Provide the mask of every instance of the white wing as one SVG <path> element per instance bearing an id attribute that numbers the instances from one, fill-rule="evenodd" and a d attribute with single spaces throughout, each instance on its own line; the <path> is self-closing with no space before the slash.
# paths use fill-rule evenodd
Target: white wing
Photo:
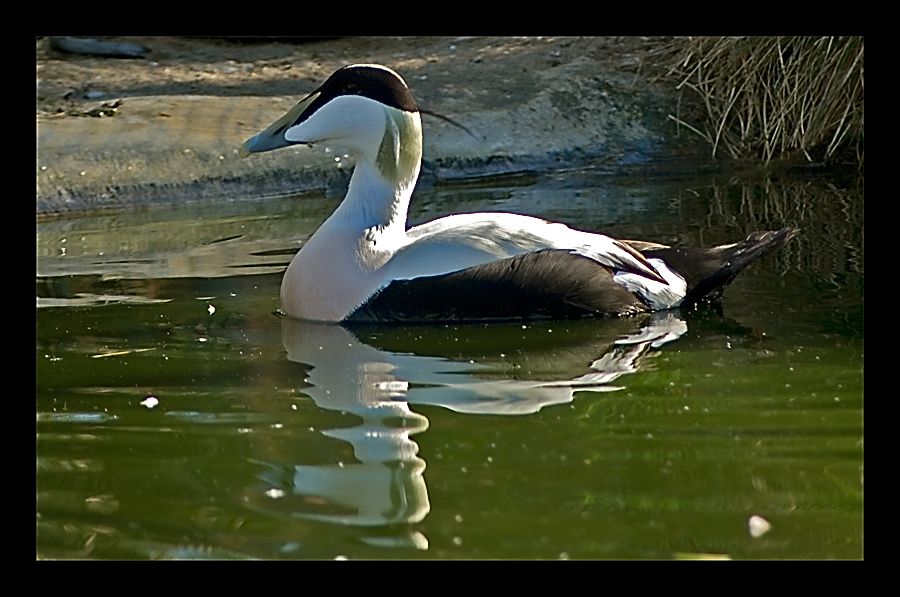
<path id="1" fill-rule="evenodd" d="M 602 235 L 574 230 L 561 223 L 553 223 L 537 218 L 509 213 L 477 213 L 453 215 L 411 228 L 406 233 L 405 243 L 399 247 L 386 267 L 389 279 L 411 279 L 416 277 L 438 275 L 455 271 L 528 252 L 549 249 L 567 250 L 591 259 L 617 270 L 664 282 L 655 268 L 636 251 L 614 239 Z"/>

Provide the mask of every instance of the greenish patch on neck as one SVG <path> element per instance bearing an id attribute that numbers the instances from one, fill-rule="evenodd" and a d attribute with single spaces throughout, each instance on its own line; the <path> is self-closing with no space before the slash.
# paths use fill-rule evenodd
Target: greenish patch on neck
<path id="1" fill-rule="evenodd" d="M 393 184 L 410 184 L 415 182 L 422 154 L 422 138 L 419 114 L 388 108 L 385 111 L 385 132 L 376 157 L 376 167 L 383 178 Z"/>

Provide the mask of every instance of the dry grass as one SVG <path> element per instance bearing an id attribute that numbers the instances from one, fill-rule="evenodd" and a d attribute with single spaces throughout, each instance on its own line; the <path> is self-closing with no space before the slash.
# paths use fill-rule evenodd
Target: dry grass
<path id="1" fill-rule="evenodd" d="M 684 38 L 675 40 L 674 66 L 667 73 L 679 80 L 679 88 L 696 91 L 707 113 L 704 124 L 693 126 L 670 114 L 672 119 L 707 139 L 713 145 L 713 157 L 721 147 L 737 159 L 760 158 L 767 162 L 774 158 L 788 159 L 800 154 L 810 161 L 826 162 L 847 151 L 853 151 L 862 167 L 864 151 L 864 37 L 740 37 L 736 38 Z"/>

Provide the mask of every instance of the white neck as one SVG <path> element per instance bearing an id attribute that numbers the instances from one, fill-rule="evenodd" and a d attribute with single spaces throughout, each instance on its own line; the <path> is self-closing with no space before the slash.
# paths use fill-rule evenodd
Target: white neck
<path id="1" fill-rule="evenodd" d="M 347 195 L 329 219 L 346 224 L 352 224 L 362 230 L 375 228 L 383 229 L 400 225 L 404 230 L 413 186 L 402 187 L 383 178 L 376 167 L 360 157 L 351 177 Z"/>
<path id="2" fill-rule="evenodd" d="M 407 211 L 420 168 L 422 149 L 421 123 L 418 113 L 410 113 L 382 106 L 385 117 L 385 131 L 377 147 L 372 143 L 357 147 L 357 164 L 352 175 L 346 197 L 340 205 L 307 242 L 289 266 L 282 283 L 282 309 L 287 313 L 299 318 L 338 322 L 382 286 L 386 274 L 382 267 L 405 242 Z"/>
<path id="3" fill-rule="evenodd" d="M 377 148 L 373 147 L 359 148 L 357 155 L 357 164 L 351 177 L 347 195 L 332 217 L 358 224 L 363 229 L 377 228 L 382 229 L 399 226 L 404 231 L 409 203 L 419 173 L 422 154 L 421 120 L 418 113 L 410 113 L 390 108 L 384 108 L 384 133 Z"/>

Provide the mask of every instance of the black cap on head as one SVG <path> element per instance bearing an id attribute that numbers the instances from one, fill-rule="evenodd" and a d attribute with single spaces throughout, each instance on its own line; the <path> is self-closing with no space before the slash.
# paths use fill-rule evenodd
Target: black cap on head
<path id="1" fill-rule="evenodd" d="M 309 113 L 314 112 L 317 107 L 340 95 L 360 95 L 374 100 L 386 105 L 409 112 L 417 112 L 418 109 L 410 91 L 401 78 L 394 72 L 386 68 L 373 65 L 351 65 L 342 68 L 333 73 L 322 85 L 318 90 L 320 95 L 310 107 Z"/>

